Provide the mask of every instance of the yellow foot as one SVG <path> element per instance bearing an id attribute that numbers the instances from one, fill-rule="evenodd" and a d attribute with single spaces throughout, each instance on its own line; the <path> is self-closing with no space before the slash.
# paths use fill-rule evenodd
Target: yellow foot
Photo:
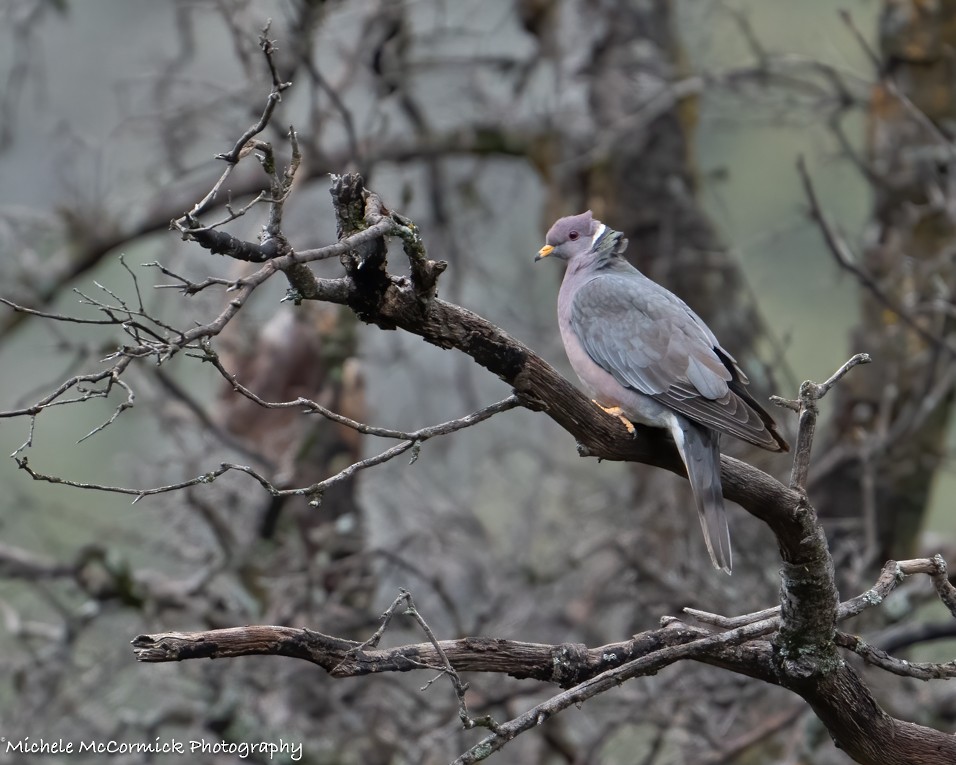
<path id="1" fill-rule="evenodd" d="M 597 406 L 607 413 L 620 419 L 631 436 L 636 436 L 636 430 L 633 424 L 626 416 L 624 412 L 621 408 L 616 406 L 608 408 L 602 405 L 596 401 L 592 400 Z"/>

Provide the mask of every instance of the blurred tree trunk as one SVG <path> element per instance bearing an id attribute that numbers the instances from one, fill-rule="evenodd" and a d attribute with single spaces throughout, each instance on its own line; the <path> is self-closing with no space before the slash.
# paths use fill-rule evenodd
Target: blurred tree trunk
<path id="1" fill-rule="evenodd" d="M 758 396 L 771 391 L 772 379 L 759 379 L 761 364 L 756 351 L 767 330 L 748 291 L 738 262 L 730 255 L 697 198 L 697 172 L 693 146 L 699 105 L 696 92 L 682 93 L 679 83 L 689 73 L 674 23 L 675 4 L 670 0 L 617 0 L 604 11 L 607 23 L 602 26 L 603 34 L 593 41 L 588 64 L 588 99 L 595 132 L 582 135 L 564 133 L 563 158 L 573 170 L 553 179 L 549 215 L 579 212 L 582 206 L 592 207 L 597 217 L 623 230 L 630 242 L 628 257 L 644 272 L 688 300 L 745 367 L 754 373 Z"/>
<path id="2" fill-rule="evenodd" d="M 952 410 L 956 369 L 950 336 L 952 331 L 954 217 L 952 131 L 956 123 L 956 1 L 888 0 L 884 6 L 879 31 L 881 79 L 872 91 L 868 117 L 868 161 L 874 181 L 871 230 L 859 264 L 869 283 L 861 287 L 860 323 L 851 334 L 852 350 L 871 353 L 874 363 L 865 374 L 851 375 L 837 388 L 837 408 L 828 442 L 831 452 L 813 493 L 821 516 L 850 521 L 840 553 L 848 556 L 863 545 L 865 569 L 873 570 L 889 558 L 913 557 L 934 480 L 944 454 Z M 851 522 L 862 517 L 862 530 Z"/>
<path id="3" fill-rule="evenodd" d="M 271 579 L 273 572 L 298 559 L 305 576 L 301 589 L 291 589 L 283 579 L 283 591 L 261 599 L 273 621 L 306 625 L 320 616 L 346 630 L 367 625 L 367 609 L 375 585 L 366 551 L 364 518 L 357 496 L 357 483 L 352 477 L 332 486 L 321 498 L 319 507 L 310 506 L 307 500 L 282 497 L 257 501 L 258 520 L 252 525 L 256 535 L 245 575 L 253 592 L 261 591 L 258 578 Z M 302 396 L 356 421 L 365 421 L 364 380 L 357 354 L 356 319 L 349 309 L 311 302 L 295 308 L 282 307 L 247 341 L 237 331 L 226 334 L 229 347 L 227 368 L 235 371 L 237 380 L 267 401 L 290 401 Z M 284 486 L 306 486 L 320 481 L 362 459 L 362 438 L 356 431 L 316 415 L 305 419 L 298 409 L 265 409 L 224 385 L 220 394 L 219 418 L 225 428 L 271 461 Z"/>

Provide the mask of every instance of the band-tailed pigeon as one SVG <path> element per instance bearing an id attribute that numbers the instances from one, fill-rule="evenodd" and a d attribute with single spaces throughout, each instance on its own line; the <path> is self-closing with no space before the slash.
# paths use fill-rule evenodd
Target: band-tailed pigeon
<path id="1" fill-rule="evenodd" d="M 682 300 L 641 273 L 621 256 L 628 245 L 622 233 L 609 228 L 587 213 L 561 218 L 551 227 L 535 261 L 550 256 L 569 262 L 558 297 L 558 316 L 561 335 L 571 365 L 596 403 L 629 422 L 669 429 L 683 460 L 696 502 L 708 550 L 714 565 L 730 574 L 732 566 L 731 544 L 721 488 L 719 434 L 726 433 L 771 451 L 790 451 L 786 440 L 777 432 L 774 420 L 747 391 L 748 379 L 731 355 L 721 347 L 711 330 Z"/>

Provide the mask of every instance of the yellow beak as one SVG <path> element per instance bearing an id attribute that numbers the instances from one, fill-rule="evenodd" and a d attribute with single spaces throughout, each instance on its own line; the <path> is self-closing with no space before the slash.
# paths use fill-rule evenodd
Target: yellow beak
<path id="1" fill-rule="evenodd" d="M 535 262 L 539 261 L 539 260 L 549 256 L 555 248 L 550 245 L 545 245 L 539 250 L 537 255 L 535 258 Z"/>

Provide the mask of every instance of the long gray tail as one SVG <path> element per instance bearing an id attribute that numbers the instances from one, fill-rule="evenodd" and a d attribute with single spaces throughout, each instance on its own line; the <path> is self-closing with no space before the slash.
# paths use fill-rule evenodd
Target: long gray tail
<path id="1" fill-rule="evenodd" d="M 677 444 L 686 468 L 695 499 L 707 548 L 714 566 L 730 574 L 732 570 L 732 555 L 729 528 L 723 499 L 720 472 L 719 433 L 699 426 L 676 414 L 671 424 L 672 434 Z"/>

